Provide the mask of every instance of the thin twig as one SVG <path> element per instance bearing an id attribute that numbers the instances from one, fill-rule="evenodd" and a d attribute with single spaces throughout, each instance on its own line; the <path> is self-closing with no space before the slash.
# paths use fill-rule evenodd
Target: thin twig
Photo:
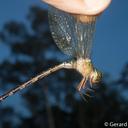
<path id="1" fill-rule="evenodd" d="M 43 72 L 40 74 L 34 77 L 28 81 L 20 85 L 15 88 L 12 89 L 6 93 L 1 96 L 0 97 L 0 101 L 2 101 L 8 97 L 21 90 L 36 82 L 41 79 L 49 75 L 54 72 L 63 68 L 72 68 L 72 64 L 70 63 L 63 63 L 61 64 L 60 64 L 54 67 L 47 70 L 48 71 Z"/>

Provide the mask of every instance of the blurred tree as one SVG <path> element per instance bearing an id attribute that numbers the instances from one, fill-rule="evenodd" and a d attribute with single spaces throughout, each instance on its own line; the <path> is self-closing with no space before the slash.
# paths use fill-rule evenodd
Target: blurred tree
<path id="1" fill-rule="evenodd" d="M 77 128 L 90 128 L 103 127 L 105 121 L 118 121 L 120 122 L 128 120 L 128 109 L 127 111 L 128 104 L 126 100 L 120 94 L 118 87 L 112 85 L 120 84 L 122 85 L 127 82 L 127 77 L 128 71 L 126 67 L 123 71 L 119 80 L 106 84 L 105 82 L 101 83 L 100 88 L 96 89 L 95 98 L 88 99 L 88 103 L 82 101 L 78 95 L 75 88 L 81 77 L 79 74 L 72 70 L 70 71 L 62 70 L 42 80 L 37 82 L 34 86 L 25 90 L 21 98 L 24 100 L 24 105 L 30 113 L 31 113 L 29 117 L 26 117 L 21 114 L 17 114 L 12 108 L 1 106 L 0 111 L 0 118 L 1 116 L 0 125 L 1 128 L 30 128 L 28 127 L 35 128 L 35 127 L 42 128 L 66 128 L 70 127 Z M 13 87 L 17 84 L 23 83 L 24 82 L 42 71 L 47 69 L 59 63 L 62 58 L 61 52 L 57 48 L 51 37 L 48 25 L 47 12 L 38 7 L 34 6 L 30 8 L 27 18 L 30 24 L 28 26 L 14 21 L 6 23 L 3 28 L 0 34 L 1 41 L 7 45 L 10 49 L 11 53 L 8 59 L 4 60 L 0 65 L 0 88 L 6 90 Z"/>

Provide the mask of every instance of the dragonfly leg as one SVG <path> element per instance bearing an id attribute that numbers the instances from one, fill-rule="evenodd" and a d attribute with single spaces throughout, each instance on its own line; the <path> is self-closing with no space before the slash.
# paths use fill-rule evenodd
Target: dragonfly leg
<path id="1" fill-rule="evenodd" d="M 85 98 L 87 97 L 92 98 L 94 97 L 92 96 L 91 95 L 87 93 L 83 93 L 79 91 L 79 93 L 82 98 L 85 102 L 87 102 L 89 101 Z"/>
<path id="2" fill-rule="evenodd" d="M 96 91 L 92 89 L 94 88 L 84 88 L 88 91 L 90 92 L 94 92 Z"/>
<path id="3" fill-rule="evenodd" d="M 81 92 L 79 90 L 79 93 L 82 98 L 86 103 L 87 101 L 87 100 Z"/>
<path id="4" fill-rule="evenodd" d="M 94 78 L 90 77 L 89 80 L 89 82 L 92 89 L 93 84 L 92 86 L 92 79 Z"/>
<path id="5" fill-rule="evenodd" d="M 86 92 L 87 93 L 84 93 L 82 94 L 88 97 L 91 98 L 94 96 L 92 96 Z"/>
<path id="6" fill-rule="evenodd" d="M 80 83 L 77 87 L 78 91 L 82 90 L 80 89 L 83 88 L 84 88 L 87 80 L 86 76 L 85 78 L 84 76 Z"/>

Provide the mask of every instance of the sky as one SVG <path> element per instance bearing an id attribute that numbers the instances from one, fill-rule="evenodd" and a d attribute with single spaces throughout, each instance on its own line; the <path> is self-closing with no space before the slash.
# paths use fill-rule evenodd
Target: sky
<path id="1" fill-rule="evenodd" d="M 103 14 L 99 19 L 99 21 L 97 21 L 97 26 L 95 38 L 94 43 L 94 47 L 93 56 L 95 61 L 94 61 L 98 66 L 100 68 L 106 72 L 110 73 L 111 74 L 113 78 L 117 77 L 121 71 L 121 70 L 128 60 L 128 9 L 127 4 L 128 6 L 128 1 L 126 0 L 113 0 L 112 3 L 108 9 Z"/>
<path id="2" fill-rule="evenodd" d="M 92 57 L 94 65 L 99 69 L 104 72 L 111 74 L 111 75 L 113 79 L 118 77 L 123 67 L 128 61 L 128 6 L 128 0 L 113 0 L 109 8 L 98 18 L 96 26 L 96 31 L 93 46 Z M 45 3 L 44 5 L 40 0 L 0 0 L 0 31 L 5 23 L 12 20 L 27 23 L 26 18 L 26 16 L 28 12 L 31 5 L 37 5 L 43 8 L 44 6 L 46 7 Z M 0 62 L 5 58 L 9 58 L 9 51 L 7 47 L 3 44 L 0 43 Z M 12 102 L 10 98 L 10 103 Z"/>

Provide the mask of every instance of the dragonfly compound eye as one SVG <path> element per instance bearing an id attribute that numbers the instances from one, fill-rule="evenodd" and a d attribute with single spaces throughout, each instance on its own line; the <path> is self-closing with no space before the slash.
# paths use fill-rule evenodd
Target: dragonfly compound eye
<path id="1" fill-rule="evenodd" d="M 91 75 L 91 82 L 92 84 L 96 84 L 100 82 L 102 78 L 102 73 L 99 71 L 95 69 L 93 73 Z"/>

